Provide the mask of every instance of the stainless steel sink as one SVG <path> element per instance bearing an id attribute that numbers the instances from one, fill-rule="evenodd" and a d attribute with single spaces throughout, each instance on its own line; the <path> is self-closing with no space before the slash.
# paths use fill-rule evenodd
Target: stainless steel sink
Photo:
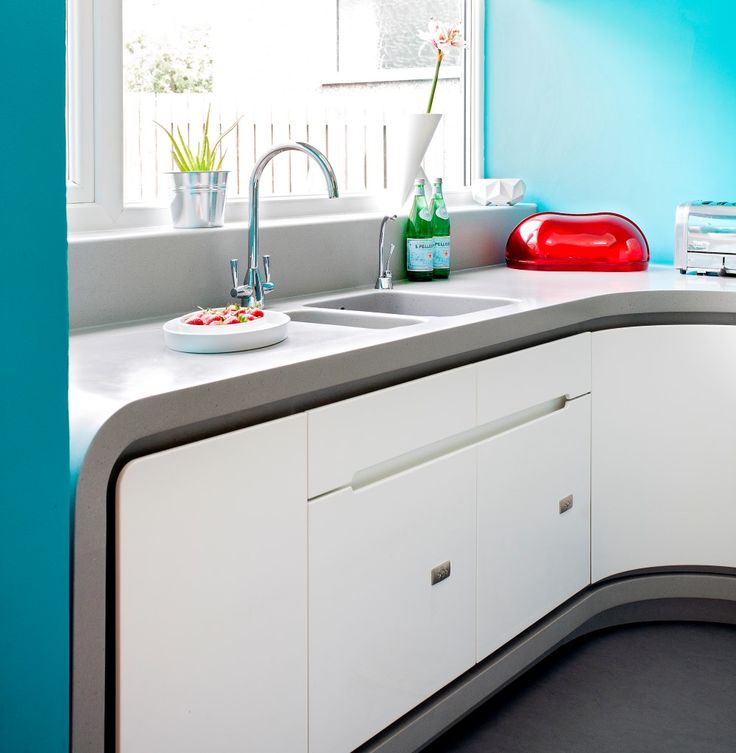
<path id="1" fill-rule="evenodd" d="M 360 311 L 340 310 L 328 308 L 305 308 L 292 310 L 284 312 L 294 321 L 371 329 L 385 329 L 413 325 L 424 321 L 415 317 L 389 315 L 378 313 L 369 313 Z"/>
<path id="2" fill-rule="evenodd" d="M 422 317 L 445 317 L 465 314 L 510 305 L 518 302 L 513 299 L 490 297 L 469 297 L 439 294 L 406 292 L 397 290 L 387 290 L 313 301 L 304 306 L 316 308 Z"/>

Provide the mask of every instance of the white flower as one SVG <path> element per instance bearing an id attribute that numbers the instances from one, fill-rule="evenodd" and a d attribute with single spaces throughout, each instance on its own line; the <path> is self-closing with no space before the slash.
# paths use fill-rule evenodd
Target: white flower
<path id="1" fill-rule="evenodd" d="M 428 31 L 424 32 L 419 32 L 418 35 L 421 39 L 432 44 L 438 50 L 444 53 L 454 49 L 464 49 L 468 46 L 462 34 L 459 22 L 453 24 L 449 23 L 441 23 L 435 19 L 431 19 L 428 25 Z"/>
<path id="2" fill-rule="evenodd" d="M 460 50 L 466 48 L 467 44 L 462 35 L 459 22 L 453 24 L 447 23 L 441 23 L 435 19 L 429 21 L 427 32 L 418 32 L 418 36 L 427 43 L 431 43 L 436 50 L 436 66 L 428 106 L 426 112 L 431 113 L 436 88 L 441 64 L 446 53 L 454 49 Z"/>

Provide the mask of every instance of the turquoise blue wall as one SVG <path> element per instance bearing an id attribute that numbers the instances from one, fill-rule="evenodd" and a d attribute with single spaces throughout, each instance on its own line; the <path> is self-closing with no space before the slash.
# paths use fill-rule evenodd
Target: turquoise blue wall
<path id="1" fill-rule="evenodd" d="M 486 175 L 497 177 L 524 177 L 529 197 L 543 209 L 577 212 L 616 210 L 638 221 L 649 238 L 654 261 L 670 262 L 673 254 L 674 214 L 678 202 L 701 198 L 736 200 L 736 4 L 731 0 L 487 0 Z"/>
<path id="2" fill-rule="evenodd" d="M 0 749 L 4 753 L 60 753 L 68 750 L 69 664 L 69 538 L 67 392 L 67 288 L 65 206 L 64 87 L 64 0 L 25 0 L 4 3 L 0 33 L 0 68 L 3 82 L 0 115 L 3 179 L 0 206 L 0 289 L 3 323 L 0 415 L 3 437 L 0 459 Z M 22 309 L 37 303 L 37 312 Z"/>
<path id="3" fill-rule="evenodd" d="M 736 198 L 736 10 L 730 1 L 488 0 L 487 174 L 525 177 L 531 198 L 545 208 L 567 211 L 617 210 L 633 216 L 644 227 L 658 261 L 671 259 L 673 209 L 679 201 L 700 197 Z M 44 753 L 68 750 L 69 659 L 69 512 L 68 497 L 66 256 L 64 198 L 64 0 L 29 0 L 5 3 L 0 34 L 0 70 L 4 71 L 0 126 L 5 176 L 18 176 L 0 202 L 3 235 L 0 284 L 6 328 L 0 410 L 4 434 L 0 465 L 0 745 L 3 753 Z M 40 313 L 30 316 L 13 308 L 33 300 L 44 305 Z M 34 203 L 21 203 L 20 187 L 32 188 Z"/>

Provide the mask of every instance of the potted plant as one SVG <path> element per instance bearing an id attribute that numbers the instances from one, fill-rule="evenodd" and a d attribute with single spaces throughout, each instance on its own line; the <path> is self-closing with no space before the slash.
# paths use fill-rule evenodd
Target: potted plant
<path id="1" fill-rule="evenodd" d="M 404 203 L 412 191 L 414 182 L 421 170 L 421 163 L 442 117 L 441 114 L 431 113 L 441 65 L 447 52 L 454 49 L 462 50 L 468 47 L 458 23 L 442 23 L 433 18 L 429 23 L 427 31 L 418 32 L 419 38 L 433 47 L 436 53 L 436 64 L 427 107 L 425 112 L 409 115 L 403 142 L 398 149 L 402 156 L 402 169 L 399 176 L 400 204 Z"/>
<path id="2" fill-rule="evenodd" d="M 157 121 L 153 121 L 167 134 L 172 146 L 172 158 L 178 170 L 170 172 L 173 182 L 173 194 L 171 209 L 173 223 L 175 228 L 196 228 L 221 227 L 223 223 L 228 171 L 221 170 L 225 154 L 221 149 L 222 140 L 237 126 L 239 119 L 228 128 L 212 144 L 209 137 L 210 107 L 202 129 L 202 138 L 193 149 L 178 126 L 175 133 Z"/>

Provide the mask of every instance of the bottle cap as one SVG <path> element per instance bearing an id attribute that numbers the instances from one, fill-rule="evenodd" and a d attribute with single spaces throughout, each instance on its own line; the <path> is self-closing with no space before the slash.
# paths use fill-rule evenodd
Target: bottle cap
<path id="1" fill-rule="evenodd" d="M 435 179 L 435 184 L 441 184 L 443 183 L 443 179 L 440 177 Z"/>
<path id="2" fill-rule="evenodd" d="M 416 179 L 415 184 L 417 186 L 421 185 L 422 186 L 426 185 L 425 184 L 425 180 L 423 179 Z"/>

